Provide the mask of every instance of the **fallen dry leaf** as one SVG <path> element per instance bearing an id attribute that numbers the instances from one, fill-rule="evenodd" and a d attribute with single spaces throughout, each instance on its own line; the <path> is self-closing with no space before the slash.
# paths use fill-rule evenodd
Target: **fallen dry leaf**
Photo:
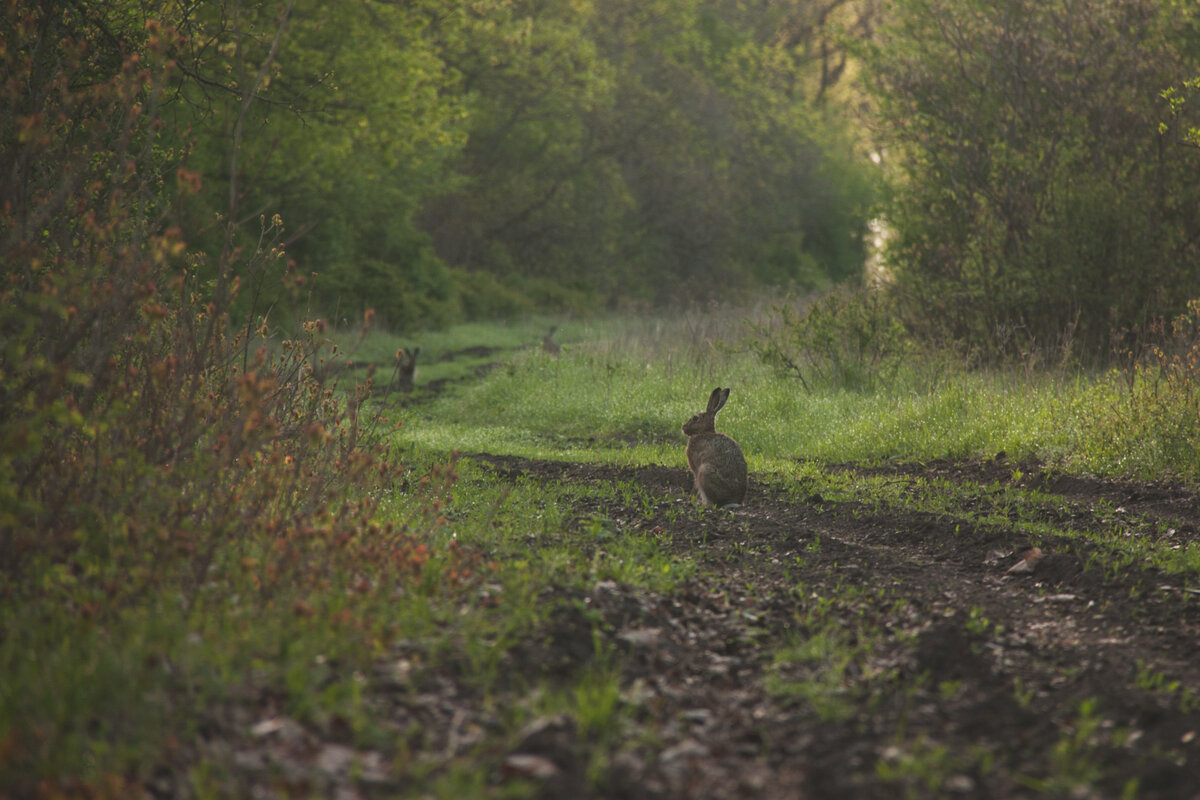
<path id="1" fill-rule="evenodd" d="M 618 634 L 618 638 L 636 647 L 653 647 L 657 645 L 661 636 L 661 628 L 643 628 L 637 629 L 626 630 Z"/>
<path id="2" fill-rule="evenodd" d="M 1029 573 L 1033 571 L 1037 564 L 1044 556 L 1043 551 L 1038 547 L 1034 547 L 1024 553 L 1019 561 L 1010 567 L 1006 572 L 1010 574 L 1016 574 Z"/>
<path id="3" fill-rule="evenodd" d="M 545 757 L 532 754 L 519 754 L 509 755 L 502 764 L 502 772 L 506 778 L 531 778 L 543 780 L 556 776 L 559 772 L 559 768 L 551 761 Z"/>
<path id="4" fill-rule="evenodd" d="M 284 718 L 278 717 L 273 717 L 262 720 L 251 727 L 251 732 L 253 736 L 260 737 L 266 736 L 281 730 L 285 724 Z"/>

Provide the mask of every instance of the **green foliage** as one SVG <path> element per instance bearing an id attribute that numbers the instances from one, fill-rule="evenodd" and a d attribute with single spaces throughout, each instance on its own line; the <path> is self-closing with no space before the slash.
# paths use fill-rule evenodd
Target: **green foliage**
<path id="1" fill-rule="evenodd" d="M 515 3 L 503 16 L 478 21 L 468 52 L 454 58 L 474 96 L 470 135 L 459 171 L 473 177 L 461 190 L 435 203 L 424 216 L 444 258 L 465 268 L 561 279 L 607 301 L 726 297 L 763 284 L 814 284 L 855 272 L 862 261 L 861 234 L 870 188 L 865 172 L 838 141 L 848 139 L 836 120 L 813 109 L 797 91 L 807 72 L 778 39 L 779 28 L 796 20 L 780 11 L 754 13 L 700 0 L 683 3 L 632 3 L 608 0 L 560 8 Z"/>
<path id="2" fill-rule="evenodd" d="M 230 322 L 241 275 L 251 293 L 262 270 L 284 275 L 283 289 L 297 293 L 299 284 L 282 265 L 281 220 L 264 218 L 252 239 L 227 214 L 223 246 L 204 270 L 169 221 L 198 178 L 183 168 L 162 118 L 180 67 L 172 56 L 186 43 L 175 29 L 149 22 L 131 50 L 93 50 L 89 16 L 9 3 L 0 26 L 0 133 L 5 172 L 0 223 L 0 585 L 0 742 L 0 784 L 16 795 L 31 796 L 41 780 L 74 780 L 114 797 L 129 794 L 147 766 L 180 745 L 213 687 L 238 682 L 260 657 L 287 671 L 314 651 L 288 648 L 313 616 L 361 625 L 363 636 L 306 642 L 331 654 L 371 649 L 370 608 L 395 585 L 420 582 L 433 535 L 444 521 L 437 512 L 453 474 L 433 472 L 407 513 L 390 526 L 374 522 L 379 493 L 347 499 L 348 487 L 379 489 L 399 475 L 382 450 L 377 420 L 363 409 L 369 383 L 347 397 L 329 391 L 315 370 L 324 324 L 308 322 L 293 339 L 280 341 L 263 317 L 241 327 Z M 328 696 L 329 705 L 353 712 L 353 693 L 339 689 Z M 369 560 L 386 589 L 362 583 L 358 567 Z M 233 245 L 242 236 L 257 244 L 248 250 Z M 445 550 L 436 556 L 451 565 L 458 557 Z"/>
<path id="3" fill-rule="evenodd" d="M 1159 131 L 1163 136 L 1172 135 L 1176 142 L 1187 146 L 1200 147 L 1200 125 L 1196 118 L 1195 96 L 1200 90 L 1200 76 L 1186 79 L 1177 85 L 1170 86 L 1163 90 L 1162 97 L 1167 101 L 1172 120 L 1160 122 Z"/>
<path id="4" fill-rule="evenodd" d="M 984 357 L 1041 353 L 1057 360 L 1064 350 L 1092 361 L 1103 360 L 1120 330 L 1142 331 L 1157 316 L 1177 314 L 1197 281 L 1200 190 L 1195 179 L 1200 153 L 1154 134 L 1167 113 L 1159 93 L 1198 68 L 1193 41 L 1197 10 L 1194 3 L 1096 0 L 1066 6 L 1029 1 L 1001 4 L 964 0 L 907 0 L 899 4 L 868 58 L 888 158 L 896 164 L 894 195 L 886 214 L 895 234 L 889 246 L 889 266 L 912 328 L 937 341 L 962 341 Z"/>
<path id="5" fill-rule="evenodd" d="M 1151 347 L 1149 353 L 1125 370 L 1109 373 L 1106 401 L 1082 410 L 1097 432 L 1088 449 L 1092 457 L 1111 465 L 1120 465 L 1121 471 L 1149 479 L 1167 472 L 1192 471 L 1188 466 L 1200 449 L 1200 301 L 1191 300 L 1183 313 L 1157 331 L 1160 344 Z"/>
<path id="6" fill-rule="evenodd" d="M 814 386 L 826 386 L 856 391 L 873 391 L 891 383 L 901 368 L 914 359 L 914 348 L 900 322 L 893 304 L 884 293 L 844 286 L 812 302 L 802 309 L 794 302 L 776 304 L 770 310 L 766 321 L 751 324 L 746 346 L 765 363 L 798 380 L 807 392 L 812 392 Z"/>
<path id="7" fill-rule="evenodd" d="M 318 274 L 310 285 L 314 309 L 335 318 L 358 319 L 367 308 L 374 308 L 382 321 L 398 329 L 441 324 L 458 311 L 452 278 L 411 220 L 423 196 L 443 189 L 452 178 L 445 163 L 463 143 L 464 104 L 449 91 L 458 78 L 440 59 L 440 38 L 454 35 L 456 16 L 443 14 L 438 3 L 329 5 L 301 0 L 283 6 L 251 0 L 225 0 L 220 3 L 165 9 L 191 37 L 184 64 L 188 78 L 180 84 L 180 121 L 190 124 L 198 142 L 192 164 L 205 178 L 203 195 L 188 207 L 188 226 L 202 230 L 232 196 L 240 208 L 280 212 L 297 231 L 288 248 L 302 275 Z M 243 304 L 239 312 L 250 315 L 280 299 L 270 279 L 255 309 Z M 243 111 L 248 89 L 257 102 Z"/>
<path id="8" fill-rule="evenodd" d="M 195 268 L 204 289 L 235 277 L 245 285 L 230 310 L 240 320 L 268 313 L 279 322 L 295 322 L 283 284 L 289 263 L 308 289 L 308 310 L 341 322 L 373 308 L 381 322 L 400 333 L 442 326 L 457 318 L 485 318 L 548 309 L 578 313 L 604 305 L 733 295 L 763 285 L 816 285 L 856 272 L 862 259 L 862 231 L 873 182 L 832 99 L 847 63 L 833 26 L 857 20 L 856 35 L 867 35 L 871 25 L 842 8 L 827 19 L 800 2 L 747 8 L 705 0 L 651 4 L 596 0 L 562 5 L 492 0 L 465 5 L 436 0 L 380 4 L 247 0 L 182 5 L 157 1 L 141 4 L 78 2 L 63 18 L 105 60 L 145 41 L 144 21 L 158 18 L 180 30 L 160 147 L 189 151 L 187 181 L 196 191 L 176 200 L 170 211 L 199 256 Z M 288 221 L 287 258 L 252 272 L 239 259 L 260 244 L 241 222 L 278 213 Z"/>

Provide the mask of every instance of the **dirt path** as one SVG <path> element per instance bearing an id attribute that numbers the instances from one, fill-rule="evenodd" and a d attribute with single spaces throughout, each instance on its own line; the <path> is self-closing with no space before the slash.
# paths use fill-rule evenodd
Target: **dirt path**
<path id="1" fill-rule="evenodd" d="M 590 657 L 597 613 L 605 637 L 621 651 L 626 702 L 636 704 L 641 735 L 617 747 L 598 793 L 609 797 L 984 797 L 1009 798 L 1034 796 L 1200 798 L 1200 595 L 1196 587 L 1139 561 L 1116 565 L 1103 539 L 1039 537 L 1044 556 L 1026 573 L 1009 571 L 1033 545 L 1027 534 L 977 522 L 979 513 L 924 513 L 893 506 L 830 502 L 788 486 L 754 485 L 744 508 L 733 512 L 677 513 L 687 500 L 688 476 L 684 469 L 623 469 L 479 455 L 500 475 L 558 482 L 635 481 L 655 499 L 654 514 L 609 503 L 580 506 L 578 516 L 604 515 L 621 527 L 664 532 L 679 553 L 699 560 L 701 572 L 670 595 L 647 596 L 604 581 L 558 612 L 542 639 L 512 653 L 514 669 L 575 664 Z M 1040 513 L 1057 528 L 1086 532 L 1124 531 L 1129 537 L 1166 536 L 1181 546 L 1199 538 L 1200 498 L 1184 489 L 1069 478 L 1000 463 L 939 463 L 882 470 L 969 485 L 1020 483 L 1048 494 Z M 543 784 L 546 796 L 580 798 L 588 744 L 565 720 L 544 720 L 522 735 L 513 752 L 543 758 L 558 768 Z M 1004 509 L 971 509 L 1000 519 Z"/>

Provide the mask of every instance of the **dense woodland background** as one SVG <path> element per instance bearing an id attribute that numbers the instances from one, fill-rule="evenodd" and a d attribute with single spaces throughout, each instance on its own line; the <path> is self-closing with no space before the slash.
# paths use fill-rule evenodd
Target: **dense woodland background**
<path id="1" fill-rule="evenodd" d="M 397 329 L 441 324 L 463 316 L 498 316 L 535 308 L 564 310 L 733 296 L 770 283 L 811 285 L 856 274 L 862 263 L 862 226 L 871 201 L 873 171 L 863 159 L 865 141 L 829 102 L 848 58 L 834 21 L 869 33 L 877 16 L 873 5 L 832 9 L 801 3 L 617 2 L 589 3 L 360 3 L 295 5 L 245 131 L 246 209 L 277 208 L 297 237 L 291 252 L 303 273 L 319 272 L 315 290 L 322 312 L 354 318 L 370 306 Z M 197 43 L 181 98 L 199 142 L 194 165 L 214 194 L 192 211 L 202 219 L 223 201 L 229 152 L 230 82 L 243 87 L 263 62 L 279 9 L 266 4 L 179 25 Z"/>
<path id="2" fill-rule="evenodd" d="M 8 82 L 2 119 L 6 242 L 30 236 L 48 210 L 28 201 L 42 193 L 78 191 L 58 183 L 81 160 L 81 142 L 103 149 L 107 137 L 136 136 L 145 146 L 131 155 L 151 228 L 175 227 L 189 255 L 178 260 L 206 286 L 218 279 L 223 248 L 255 246 L 266 220 L 280 214 L 286 258 L 253 276 L 243 264 L 238 314 L 275 313 L 285 267 L 304 279 L 308 311 L 341 323 L 371 309 L 395 331 L 429 328 L 465 318 L 743 298 L 767 290 L 820 288 L 862 276 L 868 220 L 885 219 L 893 234 L 886 266 L 911 327 L 926 336 L 1004 353 L 1064 344 L 1103 359 L 1118 340 L 1180 311 L 1197 284 L 1200 241 L 1200 155 L 1188 133 L 1195 77 L 1200 70 L 1200 11 L 1184 0 L 986 3 L 967 0 L 657 0 L 337 2 L 81 2 L 6 5 L 3 31 Z M 146 79 L 117 98 L 82 102 L 138 59 Z M 114 103 L 132 104 L 143 120 L 114 125 Z"/>

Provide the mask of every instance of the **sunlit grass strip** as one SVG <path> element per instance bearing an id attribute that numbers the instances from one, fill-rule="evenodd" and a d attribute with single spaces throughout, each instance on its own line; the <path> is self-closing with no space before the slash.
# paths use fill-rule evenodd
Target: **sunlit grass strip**
<path id="1" fill-rule="evenodd" d="M 577 326 L 552 321 L 548 318 L 532 317 L 524 320 L 462 323 L 439 330 L 399 334 L 380 329 L 372 330 L 365 339 L 361 338 L 359 329 L 354 327 L 340 327 L 329 331 L 328 338 L 356 360 L 382 362 L 391 358 L 397 349 L 419 347 L 423 356 L 422 363 L 430 364 L 455 353 L 483 347 L 500 352 L 535 348 L 552 324 L 560 325 L 555 340 L 568 341 L 574 338 Z"/>
<path id="2" fill-rule="evenodd" d="M 679 444 L 646 444 L 630 446 L 616 440 L 590 442 L 579 438 L 548 435 L 534 430 L 502 426 L 490 429 L 467 424 L 424 420 L 406 425 L 403 433 L 405 444 L 436 452 L 485 453 L 508 455 L 533 459 L 547 459 L 578 463 L 593 463 L 626 466 L 678 463 L 685 466 L 682 455 L 685 441 L 681 434 Z"/>
<path id="3" fill-rule="evenodd" d="M 725 365 L 680 366 L 670 371 L 652 363 L 602 359 L 589 351 L 576 352 L 552 359 L 538 353 L 520 354 L 478 383 L 434 401 L 418 418 L 407 420 L 403 436 L 437 449 L 488 450 L 516 455 L 571 459 L 621 448 L 613 445 L 648 442 L 655 447 L 638 455 L 649 458 L 685 443 L 679 426 L 702 407 L 708 392 L 717 384 L 733 388 L 729 404 L 718 418 L 718 428 L 737 439 L 747 453 L 769 458 L 810 458 L 829 461 L 989 456 L 1002 449 L 1017 457 L 1062 451 L 1068 444 L 1060 417 L 1077 390 L 1060 384 L 1013 385 L 985 376 L 960 375 L 934 393 L 900 392 L 865 394 L 842 391 L 805 393 L 795 381 L 779 377 L 763 366 L 724 356 Z"/>
<path id="4" fill-rule="evenodd" d="M 1077 377 L 1019 372 L 969 372 L 951 367 L 932 378 L 916 364 L 885 388 L 866 393 L 819 385 L 811 391 L 715 338 L 719 334 L 736 344 L 741 330 L 728 316 L 706 323 L 700 320 L 628 324 L 574 323 L 570 345 L 556 359 L 533 347 L 508 352 L 491 375 L 436 399 L 410 418 L 402 438 L 438 450 L 483 450 L 520 456 L 624 463 L 676 463 L 684 441 L 679 428 L 716 385 L 732 388 L 730 403 L 718 418 L 718 428 L 736 438 L 751 459 L 814 459 L 828 462 L 990 457 L 1003 450 L 1012 459 L 1034 460 L 1074 472 L 1153 479 L 1166 475 L 1200 480 L 1200 461 L 1192 444 L 1200 424 L 1170 411 L 1172 398 L 1154 394 L 1156 387 L 1140 377 L 1131 391 L 1117 376 Z M 502 339 L 503 328 L 490 337 L 482 327 L 474 332 L 485 341 Z"/>

